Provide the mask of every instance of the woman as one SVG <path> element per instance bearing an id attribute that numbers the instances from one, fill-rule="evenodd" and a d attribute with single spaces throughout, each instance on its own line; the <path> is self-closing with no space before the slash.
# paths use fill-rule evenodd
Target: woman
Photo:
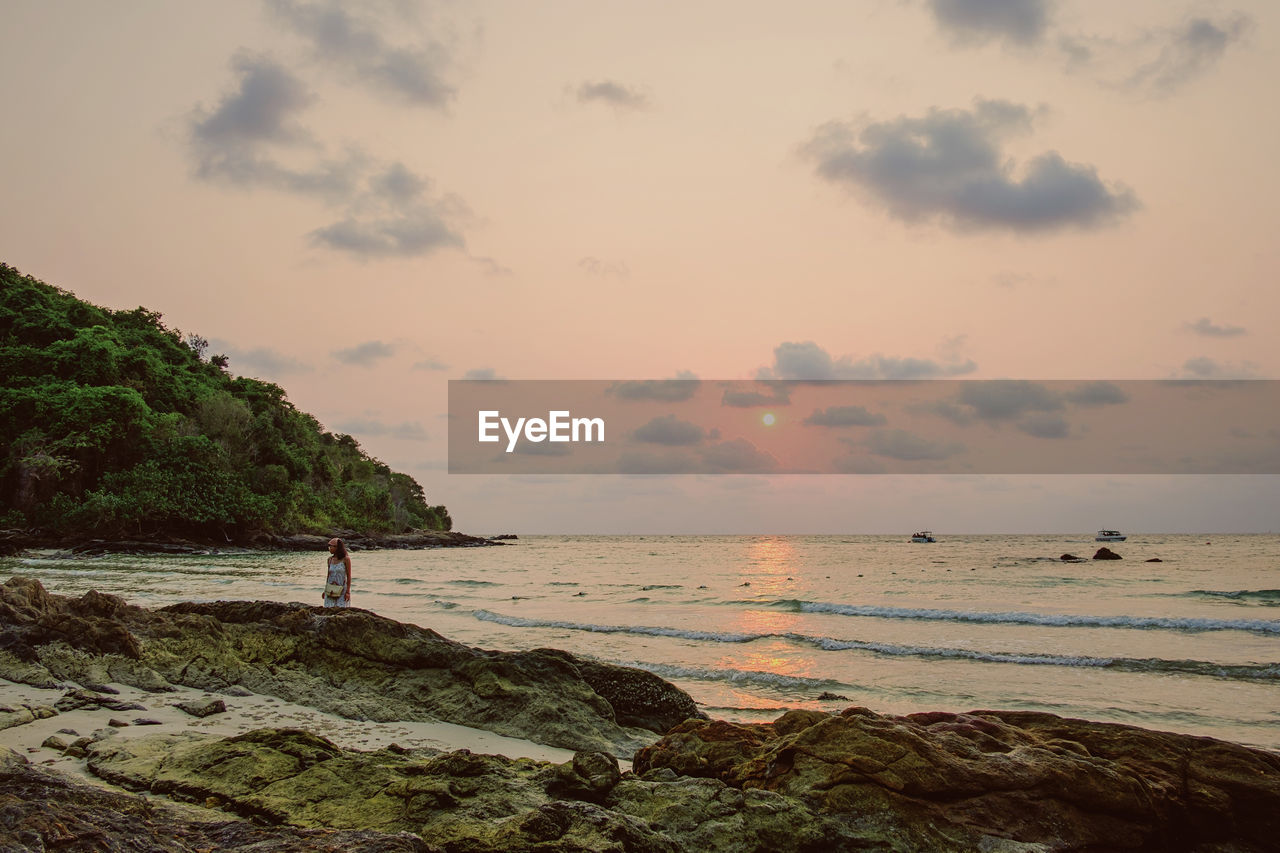
<path id="1" fill-rule="evenodd" d="M 324 592 L 323 605 L 327 607 L 350 607 L 350 588 L 352 573 L 351 559 L 342 538 L 334 538 L 328 542 L 329 556 L 327 562 L 327 578 Z"/>

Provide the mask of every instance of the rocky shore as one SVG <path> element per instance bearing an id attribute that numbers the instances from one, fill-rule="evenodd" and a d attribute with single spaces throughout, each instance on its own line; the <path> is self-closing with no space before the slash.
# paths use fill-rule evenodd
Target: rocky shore
<path id="1" fill-rule="evenodd" d="M 27 551 L 53 551 L 66 555 L 95 556 L 107 554 L 202 554 L 244 550 L 307 551 L 323 552 L 331 536 L 314 534 L 279 535 L 260 533 L 243 539 L 195 540 L 178 537 L 130 538 L 106 539 L 93 538 L 68 542 L 65 537 L 55 537 L 31 530 L 0 529 L 0 557 L 17 555 Z M 352 531 L 337 530 L 331 535 L 343 537 L 352 550 L 397 549 L 418 549 L 448 547 L 480 547 L 507 544 L 497 539 L 514 539 L 514 536 L 480 537 L 457 532 L 420 530 L 393 534 L 363 534 Z"/>
<path id="2" fill-rule="evenodd" d="M 685 693 L 646 672 L 588 661 L 553 649 L 516 653 L 470 649 L 430 631 L 363 612 L 261 602 L 187 603 L 150 611 L 92 591 L 77 599 L 50 594 L 35 580 L 14 577 L 0 587 L 0 683 L 50 697 L 0 707 L 0 850 L 184 850 L 645 851 L 983 851 L 1011 853 L 1130 850 L 1250 853 L 1280 850 L 1280 755 L 1216 740 L 1025 712 L 983 711 L 887 716 L 856 706 L 837 713 L 795 710 L 766 725 L 706 719 Z M 510 757 L 382 740 L 361 749 L 274 703 L 295 702 L 355 728 L 444 720 L 572 750 L 557 758 Z M 138 724 L 161 705 L 184 720 L 145 727 Z M 59 726 L 71 733 L 30 743 L 19 734 Z M 253 702 L 257 712 L 237 728 L 216 728 Z M 46 762 L 88 774 L 94 785 L 45 769 Z"/>

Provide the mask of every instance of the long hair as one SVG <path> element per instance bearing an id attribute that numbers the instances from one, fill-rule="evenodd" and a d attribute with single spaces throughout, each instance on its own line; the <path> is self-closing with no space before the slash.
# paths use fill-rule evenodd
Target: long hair
<path id="1" fill-rule="evenodd" d="M 340 560 L 344 560 L 347 556 L 347 549 L 343 539 L 335 537 L 337 545 L 336 546 L 332 556 Z"/>

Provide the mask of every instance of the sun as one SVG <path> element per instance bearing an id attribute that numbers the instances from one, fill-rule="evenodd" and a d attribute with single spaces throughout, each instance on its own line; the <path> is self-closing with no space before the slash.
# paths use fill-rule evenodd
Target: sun
<path id="1" fill-rule="evenodd" d="M 762 418 L 762 421 L 765 426 L 773 426 L 776 422 L 776 416 L 772 413 L 765 413 Z"/>

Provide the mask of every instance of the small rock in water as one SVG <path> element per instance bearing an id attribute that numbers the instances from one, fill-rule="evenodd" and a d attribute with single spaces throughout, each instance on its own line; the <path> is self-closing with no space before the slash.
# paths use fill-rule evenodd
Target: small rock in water
<path id="1" fill-rule="evenodd" d="M 1164 561 L 1160 558 L 1156 557 L 1155 558 L 1151 558 L 1145 561 L 1149 563 L 1160 563 Z"/>
<path id="2" fill-rule="evenodd" d="M 818 701 L 850 701 L 847 696 L 826 691 L 823 691 L 817 698 Z"/>
<path id="3" fill-rule="evenodd" d="M 115 718 L 111 718 L 108 722 L 108 726 L 115 728 L 127 727 L 129 724 L 128 722 Z"/>
<path id="4" fill-rule="evenodd" d="M 747 582 L 743 582 L 743 583 L 739 585 L 742 587 L 746 587 L 751 585 L 749 581 Z"/>
<path id="5" fill-rule="evenodd" d="M 133 720 L 133 725 L 137 726 L 156 725 L 162 725 L 161 721 L 149 718 L 137 718 Z"/>
<path id="6" fill-rule="evenodd" d="M 1094 560 L 1118 560 L 1123 558 L 1120 555 L 1112 551 L 1105 546 L 1098 549 L 1097 553 L 1093 557 Z"/>
<path id="7" fill-rule="evenodd" d="M 1070 553 L 1065 553 L 1061 555 L 1060 560 L 1070 562 L 1082 561 L 1082 558 Z"/>

